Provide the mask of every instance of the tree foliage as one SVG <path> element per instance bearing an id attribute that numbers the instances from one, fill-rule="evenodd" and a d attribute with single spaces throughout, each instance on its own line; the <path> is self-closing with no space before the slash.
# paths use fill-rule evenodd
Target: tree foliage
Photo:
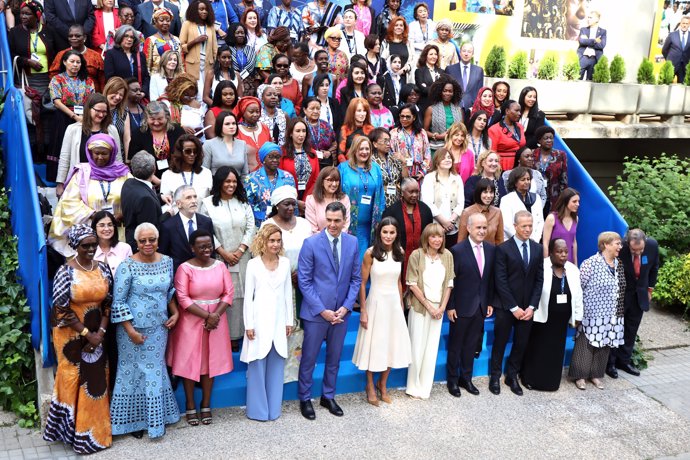
<path id="1" fill-rule="evenodd" d="M 641 84 L 655 84 L 656 80 L 654 74 L 654 67 L 651 61 L 647 58 L 643 58 L 643 59 L 638 69 L 637 78 L 637 82 Z"/>
<path id="2" fill-rule="evenodd" d="M 506 63 L 507 59 L 504 47 L 495 44 L 491 49 L 487 57 L 484 68 L 487 77 L 498 78 L 504 77 L 506 73 Z"/>
<path id="3" fill-rule="evenodd" d="M 578 80 L 580 77 L 580 71 L 581 69 L 579 61 L 579 57 L 575 51 L 569 51 L 567 55 L 564 63 L 561 70 L 563 76 L 565 80 L 570 81 Z"/>
<path id="4" fill-rule="evenodd" d="M 523 51 L 518 51 L 513 57 L 508 67 L 508 77 L 516 79 L 526 79 L 527 75 L 527 54 Z"/>
<path id="5" fill-rule="evenodd" d="M 607 56 L 602 56 L 599 60 L 595 65 L 593 69 L 592 81 L 596 83 L 609 83 L 611 79 L 609 68 L 609 62 Z"/>
<path id="6" fill-rule="evenodd" d="M 625 63 L 621 55 L 616 54 L 612 60 L 610 66 L 610 75 L 611 83 L 618 83 L 622 82 L 625 77 L 626 73 Z"/>
<path id="7" fill-rule="evenodd" d="M 559 69 L 559 65 L 557 57 L 554 53 L 549 52 L 545 54 L 539 63 L 537 75 L 537 78 L 544 80 L 555 80 L 558 74 Z"/>

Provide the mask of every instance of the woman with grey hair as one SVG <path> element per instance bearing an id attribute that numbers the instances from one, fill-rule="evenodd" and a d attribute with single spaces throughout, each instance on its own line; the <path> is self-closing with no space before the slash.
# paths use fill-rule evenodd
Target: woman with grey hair
<path id="1" fill-rule="evenodd" d="M 146 65 L 146 58 L 143 52 L 139 51 L 140 45 L 137 31 L 131 25 L 124 25 L 117 29 L 114 38 L 115 43 L 113 48 L 105 52 L 104 57 L 104 61 L 105 77 L 106 81 L 114 76 L 118 76 L 126 80 L 134 76 L 138 80 L 144 93 L 148 96 L 150 78 L 148 69 Z"/>
<path id="2" fill-rule="evenodd" d="M 110 316 L 112 323 L 117 325 L 116 334 L 119 361 L 110 408 L 112 434 L 119 435 L 130 433 L 137 438 L 141 438 L 147 429 L 150 439 L 165 435 L 165 425 L 179 421 L 180 415 L 166 368 L 165 355 L 169 330 L 175 326 L 179 316 L 174 287 L 172 259 L 157 252 L 160 233 L 152 223 L 141 223 L 134 232 L 138 252 L 120 264 L 116 272 L 117 280 L 114 290 L 114 298 Z"/>

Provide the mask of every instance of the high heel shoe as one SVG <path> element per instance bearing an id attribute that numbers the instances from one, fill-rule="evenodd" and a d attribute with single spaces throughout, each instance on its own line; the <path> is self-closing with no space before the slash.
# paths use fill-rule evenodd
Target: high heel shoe
<path id="1" fill-rule="evenodd" d="M 365 390 L 367 401 L 370 404 L 376 407 L 379 407 L 380 403 L 378 399 L 376 397 L 376 391 L 374 388 L 373 395 L 373 399 L 370 398 L 370 392 L 368 386 Z"/>
<path id="2" fill-rule="evenodd" d="M 380 385 L 380 381 L 376 383 L 375 387 L 380 396 L 381 400 L 388 404 L 391 404 L 392 400 L 388 395 L 387 393 L 384 395 Z"/>

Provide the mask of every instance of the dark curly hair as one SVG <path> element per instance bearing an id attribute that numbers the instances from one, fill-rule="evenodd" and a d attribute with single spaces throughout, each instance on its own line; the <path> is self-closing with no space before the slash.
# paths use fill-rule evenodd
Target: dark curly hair
<path id="1" fill-rule="evenodd" d="M 185 19 L 196 24 L 204 24 L 209 27 L 213 27 L 215 22 L 215 16 L 213 8 L 209 0 L 194 0 L 188 7 L 185 14 Z M 200 18 L 198 10 L 198 6 L 203 3 L 207 9 L 207 17 L 205 21 Z"/>
<path id="2" fill-rule="evenodd" d="M 452 85 L 454 93 L 450 103 L 455 104 L 459 104 L 462 97 L 462 89 L 459 83 L 453 78 L 444 74 L 439 77 L 431 86 L 429 90 L 429 102 L 431 106 L 442 101 L 442 92 L 446 85 L 448 84 Z"/>
<path id="3" fill-rule="evenodd" d="M 237 181 L 237 187 L 234 193 L 233 197 L 243 204 L 248 202 L 246 191 L 243 185 L 241 176 L 235 168 L 230 166 L 221 166 L 216 172 L 213 177 L 212 187 L 210 193 L 213 205 L 217 207 L 220 203 L 222 187 L 224 182 L 231 173 L 234 175 Z"/>

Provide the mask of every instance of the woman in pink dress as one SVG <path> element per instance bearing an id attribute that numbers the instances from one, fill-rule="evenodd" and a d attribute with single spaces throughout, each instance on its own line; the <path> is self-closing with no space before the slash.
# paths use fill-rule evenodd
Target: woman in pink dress
<path id="1" fill-rule="evenodd" d="M 175 285 L 180 312 L 180 318 L 173 332 L 168 350 L 168 363 L 172 368 L 173 375 L 182 377 L 186 399 L 186 418 L 189 425 L 196 426 L 200 423 L 194 399 L 194 383 L 201 381 L 202 397 L 200 406 L 201 424 L 208 425 L 212 423 L 210 400 L 214 377 L 232 371 L 233 367 L 229 330 L 225 312 L 231 306 L 234 290 L 230 274 L 224 263 L 210 257 L 213 251 L 213 236 L 204 230 L 197 230 L 190 235 L 189 242 L 195 257 L 179 266 L 175 276 Z"/>

